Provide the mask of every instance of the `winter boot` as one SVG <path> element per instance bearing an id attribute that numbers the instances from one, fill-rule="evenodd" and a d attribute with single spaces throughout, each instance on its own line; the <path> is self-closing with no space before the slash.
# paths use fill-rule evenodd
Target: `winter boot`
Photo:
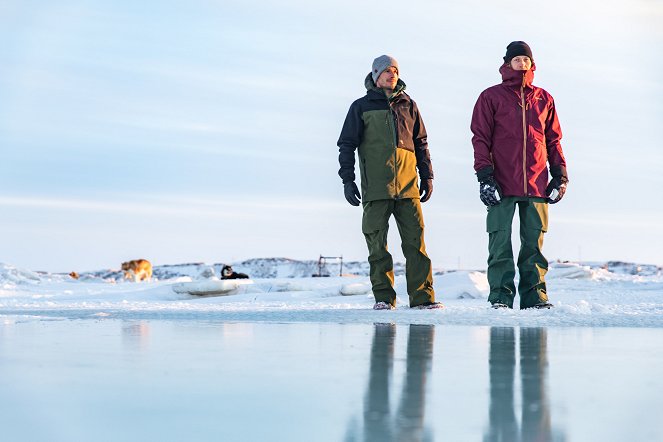
<path id="1" fill-rule="evenodd" d="M 395 308 L 392 304 L 385 302 L 376 302 L 373 307 L 374 310 L 391 310 Z"/>
<path id="2" fill-rule="evenodd" d="M 550 309 L 554 307 L 552 304 L 548 303 L 539 303 L 537 304 L 533 305 L 535 306 L 524 308 L 527 309 Z"/>
<path id="3" fill-rule="evenodd" d="M 492 304 L 492 308 L 495 309 L 508 309 L 509 307 L 508 305 L 503 303 L 497 302 L 493 303 Z"/>
<path id="4" fill-rule="evenodd" d="M 444 305 L 440 302 L 426 302 L 424 303 L 416 306 L 412 306 L 411 309 L 418 309 L 422 310 L 425 309 L 440 309 L 444 308 Z"/>

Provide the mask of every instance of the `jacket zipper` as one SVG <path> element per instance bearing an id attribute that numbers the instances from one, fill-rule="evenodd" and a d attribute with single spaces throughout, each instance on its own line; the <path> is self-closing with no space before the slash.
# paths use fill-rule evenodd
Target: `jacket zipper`
<path id="1" fill-rule="evenodd" d="M 387 126 L 388 126 L 392 136 L 392 140 L 394 148 L 394 183 L 394 189 L 395 193 L 394 198 L 398 200 L 398 195 L 397 166 L 397 148 L 396 141 L 397 135 L 395 132 L 395 128 L 393 125 L 393 117 L 391 104 L 387 96 L 387 102 L 389 110 L 387 120 Z"/>
<path id="2" fill-rule="evenodd" d="M 523 135 L 523 172 L 524 192 L 524 196 L 527 196 L 527 186 L 526 163 L 526 140 L 527 136 L 526 121 L 526 113 L 524 92 L 525 76 L 523 74 L 523 79 L 520 90 L 521 96 L 522 117 Z"/>

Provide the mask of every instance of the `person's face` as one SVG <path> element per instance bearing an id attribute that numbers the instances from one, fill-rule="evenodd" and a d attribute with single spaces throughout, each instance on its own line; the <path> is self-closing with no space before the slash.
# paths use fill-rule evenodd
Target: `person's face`
<path id="1" fill-rule="evenodd" d="M 378 78 L 376 83 L 377 87 L 384 89 L 388 89 L 393 90 L 396 86 L 398 79 L 398 69 L 392 66 L 383 71 Z"/>
<path id="2" fill-rule="evenodd" d="M 532 65 L 531 59 L 527 56 L 517 56 L 512 59 L 510 63 L 511 69 L 521 71 L 526 71 L 530 69 Z"/>

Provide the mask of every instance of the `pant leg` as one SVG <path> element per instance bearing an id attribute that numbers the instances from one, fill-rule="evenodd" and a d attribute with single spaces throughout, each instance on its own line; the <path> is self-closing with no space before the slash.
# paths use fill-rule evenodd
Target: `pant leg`
<path id="1" fill-rule="evenodd" d="M 362 228 L 366 241 L 369 254 L 368 259 L 370 267 L 370 278 L 372 285 L 372 289 L 376 302 L 387 302 L 395 306 L 396 300 L 396 294 L 393 288 L 394 279 L 393 260 L 387 246 L 388 222 L 393 210 L 393 200 L 377 200 L 363 203 L 363 211 Z"/>
<path id="2" fill-rule="evenodd" d="M 395 201 L 394 215 L 401 238 L 401 245 L 406 261 L 406 276 L 410 307 L 429 302 L 434 302 L 435 298 L 433 286 L 432 269 L 432 264 L 426 252 L 424 240 L 424 224 L 423 215 L 419 199 L 404 199 Z"/>
<path id="3" fill-rule="evenodd" d="M 514 282 L 515 272 L 511 239 L 511 227 L 515 209 L 516 197 L 505 197 L 498 205 L 488 207 L 487 222 L 487 231 L 489 235 L 489 251 L 487 275 L 490 291 L 488 301 L 492 303 L 500 302 L 512 308 L 516 290 Z"/>
<path id="4" fill-rule="evenodd" d="M 528 308 L 540 303 L 548 302 L 545 278 L 548 268 L 548 262 L 542 253 L 543 238 L 548 226 L 548 203 L 542 198 L 529 198 L 519 204 L 521 246 L 518 258 L 518 266 L 520 278 L 518 286 L 518 290 L 520 297 L 520 309 Z"/>

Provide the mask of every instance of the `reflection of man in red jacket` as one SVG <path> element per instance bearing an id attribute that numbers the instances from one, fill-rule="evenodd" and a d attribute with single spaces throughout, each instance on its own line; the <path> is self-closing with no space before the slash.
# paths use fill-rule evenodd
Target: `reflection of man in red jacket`
<path id="1" fill-rule="evenodd" d="M 521 245 L 518 257 L 520 308 L 550 308 L 544 279 L 549 264 L 542 254 L 543 236 L 548 224 L 548 203 L 554 204 L 563 198 L 568 180 L 565 161 L 560 142 L 562 136 L 552 96 L 544 90 L 532 85 L 535 68 L 530 47 L 523 41 L 514 41 L 508 45 L 504 63 L 500 68 L 503 82 L 481 92 L 474 109 L 471 126 L 474 151 L 474 166 L 480 185 L 480 199 L 488 207 L 487 230 L 489 234 L 488 278 L 490 286 L 489 302 L 496 308 L 512 308 L 516 290 L 514 282 L 515 272 L 511 242 L 511 228 L 513 216 L 517 206 L 520 219 L 520 233 Z M 549 183 L 548 164 L 552 178 Z"/>

